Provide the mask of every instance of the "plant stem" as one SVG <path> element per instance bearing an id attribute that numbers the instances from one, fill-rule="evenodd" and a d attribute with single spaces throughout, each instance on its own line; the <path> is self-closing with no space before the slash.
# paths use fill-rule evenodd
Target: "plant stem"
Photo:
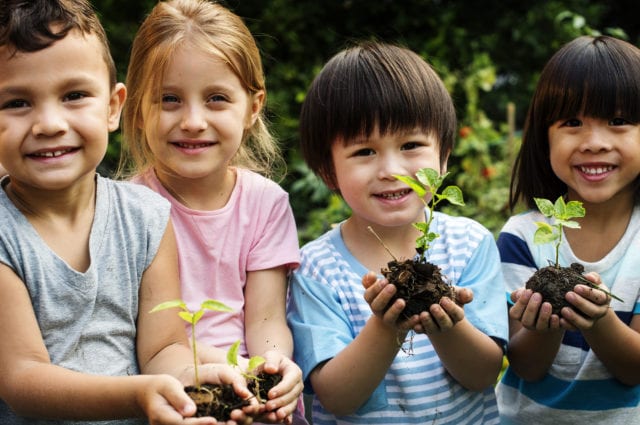
<path id="1" fill-rule="evenodd" d="M 603 289 L 589 280 L 582 276 L 579 276 L 581 280 L 583 280 L 590 287 L 601 291 L 607 295 L 621 302 L 625 301 L 614 295 L 614 294 Z"/>
<path id="2" fill-rule="evenodd" d="M 395 261 L 399 261 L 398 260 L 393 254 L 390 250 L 384 243 L 371 226 L 368 226 L 367 228 L 376 238 L 384 248 L 390 255 Z"/>
<path id="3" fill-rule="evenodd" d="M 559 230 L 559 237 L 555 247 L 555 268 L 559 268 L 559 248 L 562 241 L 562 233 L 563 235 L 562 227 L 561 227 L 557 230 Z"/>
<path id="4" fill-rule="evenodd" d="M 200 389 L 200 383 L 198 373 L 198 359 L 197 355 L 196 346 L 195 322 L 191 323 L 192 336 L 191 334 L 192 344 L 192 348 L 194 364 L 194 369 L 195 383 L 197 388 Z"/>

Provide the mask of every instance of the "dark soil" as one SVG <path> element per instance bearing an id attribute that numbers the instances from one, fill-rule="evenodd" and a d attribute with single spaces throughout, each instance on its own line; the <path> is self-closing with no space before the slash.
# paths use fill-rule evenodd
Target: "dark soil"
<path id="1" fill-rule="evenodd" d="M 248 378 L 248 388 L 257 398 L 260 403 L 265 403 L 268 399 L 268 392 L 274 387 L 282 380 L 282 376 L 279 374 L 268 374 L 264 372 L 260 372 L 259 374 L 254 377 Z"/>
<path id="2" fill-rule="evenodd" d="M 569 267 L 556 267 L 552 265 L 537 270 L 525 284 L 526 288 L 542 294 L 543 301 L 549 302 L 552 306 L 552 313 L 559 315 L 562 308 L 566 306 L 573 307 L 565 299 L 565 295 L 568 291 L 572 291 L 577 284 L 585 284 L 582 274 L 585 268 L 580 264 L 574 263 Z"/>
<path id="3" fill-rule="evenodd" d="M 197 407 L 197 411 L 195 417 L 201 417 L 210 416 L 215 418 L 220 422 L 230 420 L 230 414 L 232 410 L 242 408 L 250 403 L 236 394 L 232 386 L 227 384 L 223 385 L 215 384 L 202 384 L 199 388 L 192 386 L 185 387 L 185 391 L 194 401 Z"/>
<path id="4" fill-rule="evenodd" d="M 401 261 L 394 260 L 388 263 L 388 268 L 380 271 L 388 281 L 396 286 L 397 291 L 394 297 L 389 304 L 390 305 L 398 298 L 405 300 L 406 305 L 402 313 L 403 318 L 409 318 L 415 314 L 419 314 L 423 311 L 427 311 L 431 305 L 439 303 L 440 299 L 445 296 L 455 300 L 455 291 L 453 287 L 444 281 L 439 267 L 433 264 L 426 262 L 419 262 L 413 259 Z"/>

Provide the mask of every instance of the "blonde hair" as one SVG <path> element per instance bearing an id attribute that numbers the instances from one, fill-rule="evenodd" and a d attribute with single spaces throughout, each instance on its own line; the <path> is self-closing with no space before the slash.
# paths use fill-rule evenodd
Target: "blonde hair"
<path id="1" fill-rule="evenodd" d="M 152 104 L 150 93 L 160 93 L 165 69 L 173 53 L 187 43 L 224 60 L 239 79 L 248 94 L 252 95 L 260 91 L 264 92 L 266 102 L 266 88 L 260 53 L 254 38 L 240 17 L 221 5 L 205 0 L 172 0 L 159 2 L 145 19 L 134 38 L 126 80 L 128 98 L 123 110 L 123 142 L 118 173 L 121 177 L 124 173 L 136 174 L 144 172 L 153 166 L 155 158 L 149 147 L 144 128 L 139 125 L 143 120 L 143 112 L 149 113 L 160 106 Z M 241 145 L 231 164 L 258 172 L 270 178 L 281 177 L 284 173 L 284 162 L 276 142 L 267 126 L 263 110 L 261 110 L 254 124 L 245 131 Z"/>

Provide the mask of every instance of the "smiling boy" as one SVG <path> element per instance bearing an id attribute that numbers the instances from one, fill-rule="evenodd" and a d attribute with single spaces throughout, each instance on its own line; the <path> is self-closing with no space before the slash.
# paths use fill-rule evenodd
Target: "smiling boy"
<path id="1" fill-rule="evenodd" d="M 148 189 L 110 180 L 96 174 L 96 168 L 106 153 L 109 133 L 118 127 L 121 108 L 127 94 L 124 86 L 117 82 L 104 31 L 88 2 L 80 0 L 39 1 L 9 3 L 0 20 L 0 160 L 9 174 L 0 180 L 0 220 L 4 225 L 0 239 L 0 424 L 63 423 L 67 420 L 93 421 L 114 419 L 117 424 L 148 423 L 142 419 L 124 419 L 147 416 L 150 423 L 184 423 L 183 417 L 195 414 L 195 406 L 183 390 L 183 385 L 193 382 L 191 355 L 182 323 L 174 312 L 158 313 L 151 318 L 148 312 L 159 302 L 180 297 L 175 241 L 170 221 L 168 203 Z M 249 397 L 243 378 L 227 366 L 203 368 L 202 375 L 209 382 L 233 382 L 237 392 Z M 215 423 L 210 417 L 189 423 Z M 238 410 L 234 417 L 242 419 L 244 414 Z"/>

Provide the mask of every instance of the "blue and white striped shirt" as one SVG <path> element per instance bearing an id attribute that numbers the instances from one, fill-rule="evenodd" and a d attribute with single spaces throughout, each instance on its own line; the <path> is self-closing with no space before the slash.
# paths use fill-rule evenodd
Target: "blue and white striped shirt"
<path id="1" fill-rule="evenodd" d="M 616 380 L 599 360 L 579 331 L 566 331 L 559 351 L 548 373 L 542 380 L 535 382 L 525 382 L 508 368 L 497 390 L 501 419 L 502 424 L 584 424 L 589 423 L 640 424 L 640 386 L 629 387 Z M 613 299 L 610 305 L 623 322 L 629 324 L 634 314 L 640 313 L 640 269 L 638 265 L 640 249 L 640 208 L 636 206 L 625 234 L 615 247 L 601 260 L 591 263 L 583 261 L 576 257 L 568 243 L 561 243 L 559 263 L 566 266 L 576 261 L 584 265 L 587 272 L 592 271 L 599 273 L 603 281 L 623 302 Z M 502 230 L 498 240 L 498 245 L 502 260 L 503 271 L 508 292 L 523 286 L 536 269 L 547 266 L 550 261 L 555 261 L 555 244 L 533 244 L 533 237 L 537 221 L 550 221 L 537 211 L 530 211 L 510 218 Z"/>
<path id="2" fill-rule="evenodd" d="M 364 298 L 364 289 L 360 280 L 367 270 L 349 251 L 345 245 L 338 227 L 302 248 L 302 263 L 292 276 L 288 320 L 293 332 L 295 346 L 294 355 L 303 372 L 306 382 L 305 391 L 314 392 L 307 378 L 315 367 L 338 354 L 359 334 L 372 313 Z M 399 351 L 384 379 L 363 406 L 354 415 L 336 417 L 324 409 L 315 397 L 313 403 L 313 425 L 339 424 L 498 424 L 498 413 L 493 387 L 480 392 L 466 390 L 446 372 L 428 337 L 422 334 L 413 336 L 412 355 Z M 433 242 L 428 254 L 428 260 L 440 266 L 443 274 L 451 284 L 472 289 L 475 299 L 464 307 L 466 318 L 475 326 L 488 335 L 506 343 L 508 336 L 507 312 L 503 294 L 505 290 L 498 253 L 493 236 L 483 227 L 473 220 L 436 213 L 431 228 L 441 236 Z"/>

